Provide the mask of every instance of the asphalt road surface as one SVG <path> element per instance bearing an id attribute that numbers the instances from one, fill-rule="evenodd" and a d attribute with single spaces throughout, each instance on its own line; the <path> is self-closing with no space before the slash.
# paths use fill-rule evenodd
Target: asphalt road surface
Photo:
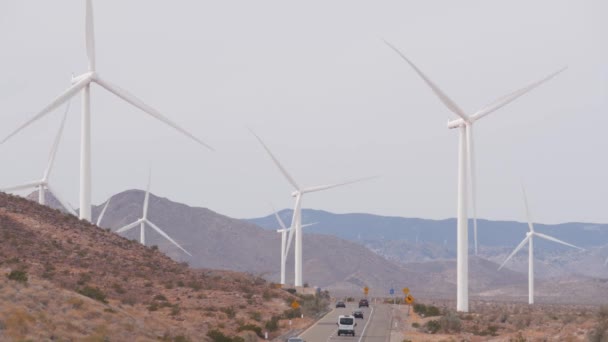
<path id="1" fill-rule="evenodd" d="M 389 305 L 380 304 L 378 305 L 372 305 L 368 308 L 361 308 L 364 314 L 364 319 L 356 319 L 357 325 L 355 329 L 356 337 L 348 336 L 337 336 L 337 323 L 339 315 L 351 315 L 353 311 L 358 309 L 357 303 L 348 303 L 346 308 L 337 308 L 328 314 L 307 330 L 300 335 L 306 342 L 352 341 L 357 342 L 387 342 L 390 340 L 391 316 L 391 309 Z"/>

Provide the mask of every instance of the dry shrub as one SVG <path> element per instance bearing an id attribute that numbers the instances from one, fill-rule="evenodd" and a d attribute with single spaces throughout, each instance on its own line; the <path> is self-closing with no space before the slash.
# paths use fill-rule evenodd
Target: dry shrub
<path id="1" fill-rule="evenodd" d="M 30 325 L 35 323 L 35 318 L 22 309 L 17 309 L 12 312 L 8 314 L 6 318 L 4 323 L 6 335 L 10 337 L 14 340 L 19 340 L 23 338 L 28 333 Z"/>
<path id="2" fill-rule="evenodd" d="M 597 324 L 589 334 L 587 339 L 591 342 L 604 342 L 608 341 L 608 305 L 604 305 L 600 307 L 600 308 L 597 314 Z"/>

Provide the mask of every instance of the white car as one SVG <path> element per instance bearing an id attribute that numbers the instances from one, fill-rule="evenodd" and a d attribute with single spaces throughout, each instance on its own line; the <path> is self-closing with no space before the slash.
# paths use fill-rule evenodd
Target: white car
<path id="1" fill-rule="evenodd" d="M 354 316 L 348 315 L 340 315 L 338 318 L 337 326 L 338 324 L 338 330 L 337 334 L 338 336 L 345 335 L 350 335 L 355 336 L 355 327 L 356 325 Z"/>

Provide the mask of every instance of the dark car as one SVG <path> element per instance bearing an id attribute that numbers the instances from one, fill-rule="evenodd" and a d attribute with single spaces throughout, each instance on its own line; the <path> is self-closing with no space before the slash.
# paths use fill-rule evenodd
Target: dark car
<path id="1" fill-rule="evenodd" d="M 362 306 L 366 307 L 369 307 L 369 304 L 367 299 L 361 299 L 359 302 L 359 308 L 364 307 Z"/>
<path id="2" fill-rule="evenodd" d="M 361 310 L 357 310 L 353 312 L 353 316 L 356 318 L 360 318 L 362 319 L 364 318 L 363 313 Z"/>
<path id="3" fill-rule="evenodd" d="M 346 306 L 344 302 L 343 301 L 339 301 L 337 302 L 336 303 L 336 308 L 346 308 Z"/>

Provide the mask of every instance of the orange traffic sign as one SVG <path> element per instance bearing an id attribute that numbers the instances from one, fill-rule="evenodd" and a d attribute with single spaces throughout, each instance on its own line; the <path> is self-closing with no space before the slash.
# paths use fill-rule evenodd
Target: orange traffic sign
<path id="1" fill-rule="evenodd" d="M 367 295 L 368 295 L 369 291 L 369 287 L 365 286 L 367 287 L 364 287 L 364 294 Z"/>
<path id="2" fill-rule="evenodd" d="M 405 299 L 406 303 L 408 304 L 412 304 L 414 301 L 414 297 L 410 294 L 409 293 Z"/>
<path id="3" fill-rule="evenodd" d="M 291 304 L 291 306 L 294 310 L 299 308 L 300 306 L 300 304 L 296 301 L 294 300 Z"/>
<path id="4" fill-rule="evenodd" d="M 402 290 L 405 295 L 408 295 L 410 291 L 408 287 L 404 287 Z"/>

